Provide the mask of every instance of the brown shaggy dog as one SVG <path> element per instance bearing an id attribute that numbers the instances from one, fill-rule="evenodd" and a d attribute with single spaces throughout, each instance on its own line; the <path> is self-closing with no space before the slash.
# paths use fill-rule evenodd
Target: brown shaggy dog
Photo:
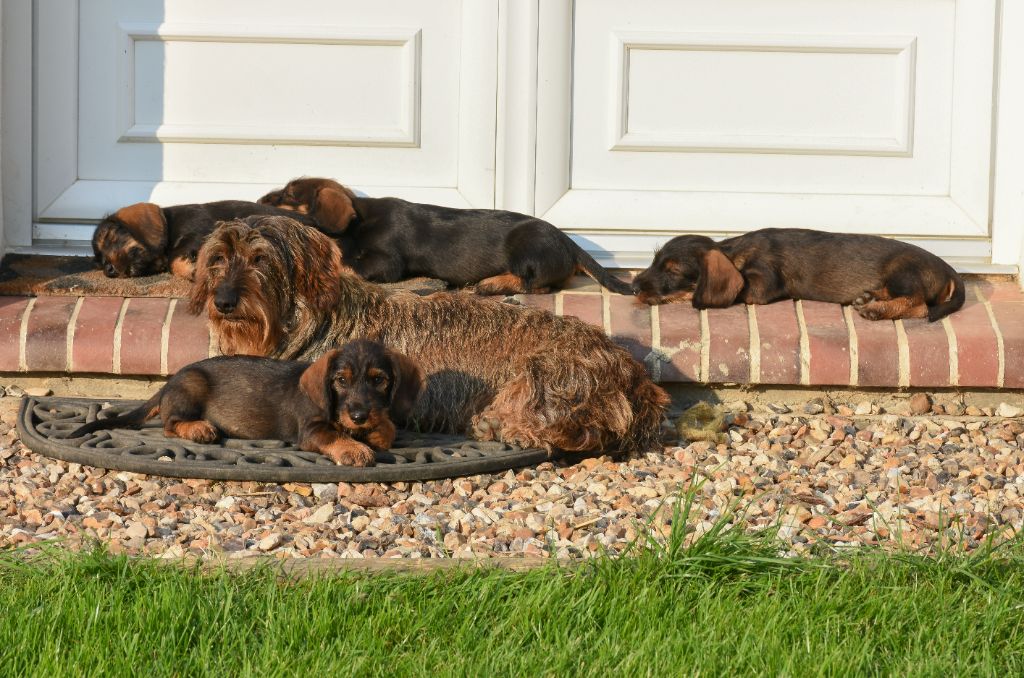
<path id="1" fill-rule="evenodd" d="M 344 270 L 335 244 L 316 230 L 284 217 L 252 217 L 223 223 L 209 238 L 199 254 L 191 302 L 194 312 L 206 311 L 223 352 L 311 360 L 355 336 L 375 340 L 418 361 L 426 374 L 426 388 L 409 419 L 422 428 L 471 434 L 481 440 L 496 439 L 526 447 L 543 447 L 549 450 L 629 452 L 646 450 L 657 444 L 668 395 L 650 380 L 644 368 L 600 330 L 572 317 L 557 317 L 547 312 L 468 295 L 439 293 L 425 297 L 385 289 Z"/>

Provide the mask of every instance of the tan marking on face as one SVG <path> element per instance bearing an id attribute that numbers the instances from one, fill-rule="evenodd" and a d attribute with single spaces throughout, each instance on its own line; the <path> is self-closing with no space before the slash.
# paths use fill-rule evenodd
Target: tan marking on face
<path id="1" fill-rule="evenodd" d="M 170 269 L 173 275 L 184 278 L 189 279 L 193 278 L 194 268 L 194 263 L 185 257 L 176 257 L 171 262 Z"/>

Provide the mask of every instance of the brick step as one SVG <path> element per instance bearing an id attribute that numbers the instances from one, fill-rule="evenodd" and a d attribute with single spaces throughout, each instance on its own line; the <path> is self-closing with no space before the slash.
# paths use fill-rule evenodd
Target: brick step
<path id="1" fill-rule="evenodd" d="M 571 315 L 602 328 L 646 365 L 657 381 L 681 382 L 868 387 L 925 387 L 1024 388 L 1024 295 L 1015 282 L 970 281 L 967 302 L 961 311 L 935 324 L 923 320 L 865 321 L 848 307 L 809 301 L 697 311 L 685 303 L 654 307 L 640 306 L 631 298 L 610 293 L 581 278 L 571 288 L 553 295 L 524 295 L 520 302 L 562 315 Z M 70 297 L 0 297 L 0 372 L 78 373 L 162 376 L 216 352 L 204 318 L 189 314 L 185 300 L 158 298 Z"/>

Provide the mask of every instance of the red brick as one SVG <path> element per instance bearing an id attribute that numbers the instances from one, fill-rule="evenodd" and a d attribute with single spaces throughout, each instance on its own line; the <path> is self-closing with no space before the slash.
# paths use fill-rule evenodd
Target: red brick
<path id="1" fill-rule="evenodd" d="M 525 294 L 520 296 L 520 300 L 524 305 L 554 313 L 554 295 L 550 294 Z"/>
<path id="2" fill-rule="evenodd" d="M 741 304 L 722 309 L 708 309 L 708 316 L 710 342 L 709 353 L 709 374 L 707 379 L 708 383 L 747 383 L 749 379 L 749 330 L 747 308 Z"/>
<path id="3" fill-rule="evenodd" d="M 899 382 L 899 360 L 897 336 L 894 322 L 890 320 L 866 320 L 853 311 L 854 326 L 857 334 L 858 358 L 858 386 L 897 386 Z"/>
<path id="4" fill-rule="evenodd" d="M 968 285 L 967 295 L 969 299 L 974 298 L 972 292 L 972 288 L 977 290 L 983 298 L 991 302 L 1024 302 L 1024 292 L 1016 281 L 971 281 Z"/>
<path id="5" fill-rule="evenodd" d="M 800 331 L 794 301 L 783 301 L 772 304 L 757 306 L 755 310 L 760 344 L 760 383 L 773 384 L 800 384 Z"/>
<path id="6" fill-rule="evenodd" d="M 835 304 L 803 300 L 801 306 L 808 339 L 809 358 L 809 384 L 814 385 L 850 385 L 850 373 L 849 332 L 844 318 L 842 306 Z"/>
<path id="7" fill-rule="evenodd" d="M 210 340 L 206 314 L 194 315 L 189 312 L 187 300 L 179 299 L 176 305 L 171 318 L 168 337 L 167 362 L 168 373 L 173 373 L 188 364 L 208 357 Z"/>
<path id="8" fill-rule="evenodd" d="M 20 332 L 22 317 L 30 300 L 26 297 L 0 297 L 0 371 L 18 371 L 20 367 Z"/>
<path id="9" fill-rule="evenodd" d="M 131 298 L 123 320 L 121 335 L 120 365 L 122 374 L 135 374 L 156 375 L 161 373 L 161 351 L 162 329 L 170 300 L 165 298 Z"/>
<path id="10" fill-rule="evenodd" d="M 1024 303 L 1005 301 L 994 301 L 990 304 L 999 329 L 1002 335 L 1004 348 L 1004 380 L 1003 387 L 1008 388 L 1024 388 Z"/>
<path id="11" fill-rule="evenodd" d="M 25 348 L 27 369 L 31 371 L 54 372 L 62 372 L 68 370 L 67 359 L 67 335 L 69 323 L 77 300 L 75 297 L 38 297 L 29 318 Z"/>
<path id="12" fill-rule="evenodd" d="M 907 336 L 909 359 L 909 377 L 911 386 L 950 386 L 949 342 L 942 322 L 930 322 L 926 319 L 903 319 L 903 324 Z"/>
<path id="13" fill-rule="evenodd" d="M 659 305 L 660 346 L 667 352 L 672 354 L 670 362 L 662 365 L 661 372 L 661 382 L 698 382 L 701 359 L 701 334 L 700 313 L 689 302 Z"/>
<path id="14" fill-rule="evenodd" d="M 968 300 L 960 310 L 950 315 L 949 319 L 957 340 L 958 380 L 959 386 L 992 387 L 997 386 L 998 367 L 998 347 L 996 335 L 984 304 L 973 300 L 973 296 L 968 296 Z M 913 363 L 913 353 L 911 359 Z"/>
<path id="15" fill-rule="evenodd" d="M 613 339 L 619 344 L 628 349 L 635 359 L 643 364 L 646 357 L 650 354 L 652 341 L 651 308 L 648 304 L 637 304 L 634 297 L 612 294 L 609 299 L 610 326 Z"/>
<path id="16" fill-rule="evenodd" d="M 562 307 L 564 316 L 574 316 L 590 324 L 603 328 L 603 296 L 596 294 L 580 294 L 564 292 Z"/>
<path id="17" fill-rule="evenodd" d="M 108 373 L 113 372 L 113 338 L 117 319 L 124 299 L 116 297 L 85 297 L 77 317 L 72 352 L 72 363 L 70 367 L 73 372 L 85 372 Z"/>

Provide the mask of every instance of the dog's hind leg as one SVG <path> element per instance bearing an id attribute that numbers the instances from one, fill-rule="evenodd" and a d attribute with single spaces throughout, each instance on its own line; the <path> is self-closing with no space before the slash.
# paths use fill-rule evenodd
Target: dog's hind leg
<path id="1" fill-rule="evenodd" d="M 165 424 L 164 431 L 165 436 L 172 437 L 177 437 L 199 443 L 211 443 L 216 441 L 219 437 L 219 433 L 210 421 L 201 420 L 184 421 L 178 420 Z"/>
<path id="2" fill-rule="evenodd" d="M 870 320 L 891 320 L 907 318 L 928 318 L 928 307 L 921 295 L 891 296 L 888 290 L 884 288 L 879 290 L 867 291 L 853 302 L 854 309 L 864 318 Z"/>

